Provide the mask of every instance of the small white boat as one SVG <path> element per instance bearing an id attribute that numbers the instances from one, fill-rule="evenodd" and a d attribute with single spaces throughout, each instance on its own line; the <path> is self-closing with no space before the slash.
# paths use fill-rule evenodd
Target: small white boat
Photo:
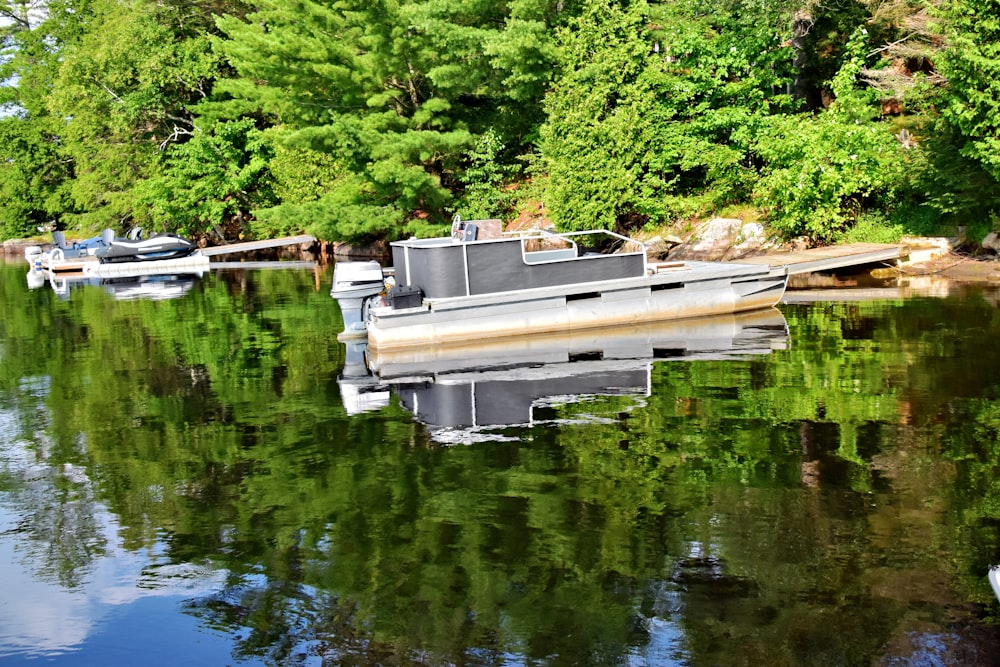
<path id="1" fill-rule="evenodd" d="M 455 220 L 452 237 L 410 240 L 391 243 L 393 271 L 384 281 L 380 267 L 371 262 L 344 262 L 336 264 L 331 294 L 340 304 L 346 324 L 342 339 L 365 337 L 372 349 L 420 347 L 454 342 L 491 340 L 532 334 L 565 333 L 595 328 L 729 314 L 770 308 L 780 300 L 788 283 L 787 269 L 750 264 L 714 262 L 649 262 L 643 243 L 605 230 L 568 233 L 541 233 L 478 240 L 476 222 Z"/>
<path id="2" fill-rule="evenodd" d="M 173 234 L 158 234 L 148 238 L 142 237 L 142 230 L 137 228 L 131 231 L 127 238 L 117 238 L 112 230 L 106 229 L 101 236 L 77 242 L 68 242 L 62 232 L 53 232 L 53 247 L 46 251 L 38 246 L 31 246 L 25 249 L 25 258 L 33 270 L 53 273 L 78 272 L 97 277 L 137 276 L 168 272 L 179 269 L 204 270 L 210 261 L 191 241 Z"/>

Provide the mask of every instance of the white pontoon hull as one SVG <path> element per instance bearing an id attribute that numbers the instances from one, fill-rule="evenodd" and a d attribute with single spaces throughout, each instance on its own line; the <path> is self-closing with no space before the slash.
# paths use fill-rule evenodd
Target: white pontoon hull
<path id="1" fill-rule="evenodd" d="M 420 307 L 397 310 L 387 307 L 373 308 L 368 326 L 369 345 L 377 349 L 415 346 L 546 333 L 566 333 L 595 328 L 737 313 L 774 307 L 784 292 L 788 276 L 759 271 L 760 266 L 686 263 L 685 275 L 671 274 L 672 280 L 636 279 L 576 285 L 568 295 L 564 289 L 545 288 L 484 296 L 425 299 Z"/>

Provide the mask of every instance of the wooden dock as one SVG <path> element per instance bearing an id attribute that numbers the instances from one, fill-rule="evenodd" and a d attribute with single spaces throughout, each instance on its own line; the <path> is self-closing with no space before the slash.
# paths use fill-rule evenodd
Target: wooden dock
<path id="1" fill-rule="evenodd" d="M 909 246 L 902 244 L 883 244 L 855 243 L 844 245 L 817 248 L 801 251 L 774 254 L 743 258 L 734 261 L 741 263 L 765 264 L 775 268 L 786 267 L 789 275 L 809 273 L 894 261 L 909 256 Z"/>
<path id="2" fill-rule="evenodd" d="M 295 236 L 255 241 L 242 242 L 209 247 L 201 249 L 201 254 L 208 257 L 212 257 L 220 255 L 252 251 L 299 244 L 312 243 L 317 239 L 310 235 Z"/>

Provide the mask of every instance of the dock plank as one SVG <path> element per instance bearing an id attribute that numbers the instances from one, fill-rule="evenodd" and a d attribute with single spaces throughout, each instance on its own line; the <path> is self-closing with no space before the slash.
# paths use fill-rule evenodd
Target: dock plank
<path id="1" fill-rule="evenodd" d="M 201 253 L 206 256 L 211 257 L 221 255 L 252 251 L 305 243 L 311 243 L 315 241 L 315 237 L 308 235 L 295 236 L 272 239 L 234 243 L 225 245 L 208 247 L 201 249 Z"/>
<path id="2" fill-rule="evenodd" d="M 786 267 L 790 275 L 830 270 L 896 260 L 905 257 L 909 254 L 909 248 L 904 244 L 889 244 L 855 243 L 813 249 L 743 258 L 735 261 L 740 263 L 763 264 L 776 268 Z"/>

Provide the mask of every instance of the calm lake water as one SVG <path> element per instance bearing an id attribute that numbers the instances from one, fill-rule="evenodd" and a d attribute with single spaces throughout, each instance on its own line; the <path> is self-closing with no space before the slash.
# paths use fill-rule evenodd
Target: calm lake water
<path id="1" fill-rule="evenodd" d="M 0 663 L 79 665 L 991 665 L 1000 662 L 1000 609 L 985 576 L 1000 557 L 1000 296 L 996 288 L 951 288 L 932 296 L 791 303 L 752 317 L 616 332 L 590 339 L 545 339 L 512 351 L 484 343 L 475 350 L 369 359 L 382 378 L 367 375 L 364 349 L 339 343 L 340 312 L 329 296 L 330 271 L 221 271 L 164 285 L 88 285 L 59 295 L 47 286 L 28 291 L 23 262 L 0 265 Z"/>

